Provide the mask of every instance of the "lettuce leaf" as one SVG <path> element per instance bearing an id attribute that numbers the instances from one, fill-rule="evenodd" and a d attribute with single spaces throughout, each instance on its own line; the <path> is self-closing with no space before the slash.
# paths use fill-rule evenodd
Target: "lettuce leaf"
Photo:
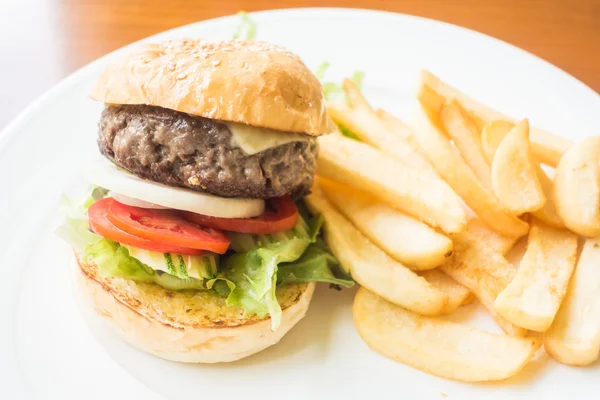
<path id="1" fill-rule="evenodd" d="M 323 241 L 319 238 L 315 243 L 311 244 L 299 259 L 294 262 L 280 265 L 278 269 L 277 280 L 277 284 L 320 282 L 324 282 L 349 288 L 354 285 L 354 281 L 339 268 L 339 262 L 329 251 Z"/>
<path id="2" fill-rule="evenodd" d="M 326 72 L 330 66 L 329 62 L 324 62 L 316 69 L 315 74 L 322 83 L 324 97 L 329 102 L 335 102 L 347 104 L 350 102 L 341 83 L 328 82 L 324 82 Z M 355 82 L 360 90 L 362 87 L 364 77 L 364 73 L 361 71 L 355 71 L 349 79 Z M 337 124 L 343 135 L 355 140 L 360 141 L 359 137 L 349 129 L 343 125 Z"/>
<path id="3" fill-rule="evenodd" d="M 327 71 L 330 67 L 330 63 L 326 61 L 323 61 L 316 70 L 315 73 L 315 75 L 319 81 L 323 81 L 325 77 L 325 75 Z"/>
<path id="4" fill-rule="evenodd" d="M 95 202 L 107 196 L 108 192 L 109 192 L 108 189 L 103 188 L 95 185 L 90 196 L 85 202 L 84 204 L 84 208 L 87 209 Z"/>
<path id="5" fill-rule="evenodd" d="M 329 82 L 325 82 L 325 76 L 327 71 L 330 67 L 330 63 L 325 61 L 319 65 L 315 72 L 315 76 L 322 82 L 324 96 L 327 101 L 332 102 L 341 102 L 346 104 L 350 103 L 341 83 Z M 364 77 L 364 72 L 360 71 L 355 71 L 349 79 L 356 83 L 359 89 L 362 89 Z"/>
<path id="6" fill-rule="evenodd" d="M 97 242 L 103 238 L 89 230 L 87 212 L 87 208 L 77 205 L 76 202 L 64 195 L 60 202 L 60 208 L 65 217 L 64 221 L 60 227 L 56 230 L 56 234 L 64 240 L 76 251 L 80 254 L 84 252 L 87 245 Z"/>
<path id="7" fill-rule="evenodd" d="M 227 304 L 231 306 L 241 306 L 248 312 L 257 314 L 260 318 L 270 314 L 272 322 L 272 329 L 276 329 L 280 324 L 282 311 L 276 297 L 276 285 L 295 282 L 324 282 L 342 285 L 347 287 L 352 286 L 353 282 L 343 278 L 337 278 L 329 268 L 338 264 L 337 260 L 327 249 L 323 241 L 318 241 L 317 237 L 324 222 L 322 216 L 314 217 L 309 222 L 307 231 L 305 221 L 306 217 L 301 215 L 299 222 L 293 231 L 298 232 L 295 236 L 279 242 L 262 244 L 247 252 L 234 254 L 226 259 L 224 265 L 224 274 L 227 280 L 235 285 L 227 299 Z M 305 211 L 300 207 L 301 214 Z"/>
<path id="8" fill-rule="evenodd" d="M 296 237 L 285 241 L 256 248 L 247 252 L 234 254 L 226 259 L 224 265 L 224 273 L 227 279 L 235 284 L 235 288 L 231 292 L 227 299 L 227 305 L 243 307 L 247 312 L 257 314 L 260 318 L 269 314 L 272 320 L 272 329 L 276 329 L 280 324 L 282 311 L 276 297 L 278 263 L 290 262 L 299 259 L 311 242 L 309 237 L 300 238 Z"/>
<path id="9" fill-rule="evenodd" d="M 85 250 L 85 254 L 86 260 L 94 262 L 98 267 L 99 274 L 104 277 L 117 277 L 132 280 L 138 282 L 152 283 L 157 284 L 169 290 L 201 289 L 207 289 L 205 281 L 192 278 L 188 278 L 182 279 L 160 271 L 156 271 L 141 262 L 137 259 L 130 256 L 127 248 L 115 242 L 103 238 L 96 243 L 88 245 Z"/>
<path id="10" fill-rule="evenodd" d="M 257 26 L 248 15 L 245 11 L 241 11 L 237 14 L 240 16 L 241 20 L 236 31 L 233 36 L 233 39 L 250 40 L 254 40 L 256 36 L 257 30 Z"/>
<path id="11" fill-rule="evenodd" d="M 87 260 L 92 261 L 98 266 L 98 272 L 100 276 L 107 277 L 108 276 L 134 280 L 140 282 L 153 282 L 156 272 L 129 255 L 129 251 L 118 243 L 103 238 L 96 243 L 90 244 L 86 246 L 85 253 Z"/>
<path id="12" fill-rule="evenodd" d="M 347 137 L 357 141 L 361 141 L 359 137 L 352 131 L 343 125 L 339 124 L 338 125 L 338 126 L 343 135 Z"/>
<path id="13" fill-rule="evenodd" d="M 281 264 L 278 269 L 278 273 L 277 284 L 296 283 L 321 282 L 334 284 L 349 288 L 355 283 L 350 276 L 343 271 L 339 266 L 339 262 L 329 251 L 322 239 L 317 239 L 317 242 L 311 244 L 299 259 L 293 262 Z"/>

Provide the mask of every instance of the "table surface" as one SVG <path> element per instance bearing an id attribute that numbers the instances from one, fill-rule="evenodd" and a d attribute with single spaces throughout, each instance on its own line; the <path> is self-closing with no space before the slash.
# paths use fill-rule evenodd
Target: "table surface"
<path id="1" fill-rule="evenodd" d="M 274 8 L 329 6 L 379 9 L 426 17 L 459 25 L 493 36 L 522 48 L 556 65 L 585 83 L 596 91 L 600 91 L 600 0 L 336 0 L 325 2 L 321 0 L 232 0 L 224 1 L 178 0 L 0 0 L 0 7 L 0 124 L 0 129 L 29 103 L 67 75 L 91 61 L 126 44 L 167 29 L 194 22 L 235 13 L 240 10 L 253 11 Z"/>

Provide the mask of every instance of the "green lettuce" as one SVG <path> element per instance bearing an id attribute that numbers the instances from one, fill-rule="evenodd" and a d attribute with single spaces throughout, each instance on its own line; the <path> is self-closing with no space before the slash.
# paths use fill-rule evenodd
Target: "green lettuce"
<path id="1" fill-rule="evenodd" d="M 241 20 L 236 31 L 233 36 L 233 39 L 254 40 L 256 36 L 257 30 L 257 26 L 248 15 L 245 11 L 241 11 L 237 14 L 240 16 Z"/>
<path id="2" fill-rule="evenodd" d="M 327 71 L 330 67 L 330 63 L 326 61 L 320 64 L 317 68 L 315 72 L 315 76 L 319 79 L 318 80 L 322 82 L 324 79 Z"/>
<path id="3" fill-rule="evenodd" d="M 169 290 L 201 289 L 206 289 L 206 283 L 202 280 L 191 278 L 180 278 L 160 271 L 156 271 L 141 262 L 135 258 L 130 256 L 128 249 L 118 243 L 103 238 L 98 242 L 88 245 L 85 250 L 85 256 L 86 260 L 94 262 L 98 267 L 98 271 L 101 276 L 105 277 L 109 276 L 132 280 L 138 282 L 152 283 L 157 284 Z"/>
<path id="4" fill-rule="evenodd" d="M 139 282 L 153 282 L 156 272 L 129 255 L 128 250 L 116 242 L 103 238 L 99 241 L 88 245 L 85 250 L 85 255 L 86 259 L 94 262 L 98 267 L 99 274 L 104 277 L 110 276 L 133 280 Z"/>
<path id="5" fill-rule="evenodd" d="M 339 268 L 339 261 L 331 254 L 322 240 L 318 239 L 315 243 L 311 244 L 299 259 L 294 262 L 280 265 L 278 269 L 277 280 L 277 284 L 319 282 L 323 282 L 346 287 L 352 287 L 355 283 L 348 275 Z"/>
<path id="6" fill-rule="evenodd" d="M 282 310 L 276 298 L 276 285 L 292 283 L 322 282 L 349 287 L 353 285 L 353 281 L 339 272 L 337 260 L 329 251 L 323 241 L 317 238 L 324 221 L 323 216 L 313 217 L 307 225 L 303 207 L 300 207 L 301 216 L 296 227 L 291 231 L 296 232 L 285 240 L 277 242 L 263 243 L 248 251 L 232 255 L 225 260 L 224 267 L 224 278 L 235 286 L 231 291 L 227 299 L 227 304 L 231 306 L 241 306 L 248 312 L 256 314 L 261 317 L 270 314 L 272 322 L 272 328 L 276 329 L 280 325 Z"/>
<path id="7" fill-rule="evenodd" d="M 330 66 L 329 62 L 324 62 L 315 70 L 315 75 L 322 83 L 324 96 L 327 101 L 332 102 L 341 102 L 346 104 L 350 103 L 341 83 L 331 82 L 325 82 L 325 75 Z M 349 79 L 353 81 L 361 90 L 364 78 L 364 73 L 361 71 L 355 71 Z"/>
<path id="8" fill-rule="evenodd" d="M 87 209 L 95 202 L 105 197 L 108 194 L 109 190 L 98 186 L 94 186 L 94 187 L 91 194 L 85 202 L 84 204 L 84 208 Z"/>
<path id="9" fill-rule="evenodd" d="M 336 103 L 334 102 L 348 104 L 349 100 L 341 83 L 329 82 L 324 82 L 326 72 L 331 65 L 327 62 L 323 62 L 317 69 L 315 72 L 316 77 L 322 82 L 324 98 L 329 102 Z M 356 83 L 356 84 L 361 90 L 364 78 L 364 73 L 361 71 L 355 71 L 349 79 Z M 344 125 L 338 124 L 340 130 L 344 136 L 360 141 L 358 136 Z"/>
<path id="10" fill-rule="evenodd" d="M 83 207 L 76 202 L 66 196 L 63 196 L 60 203 L 60 208 L 65 217 L 63 222 L 60 227 L 56 230 L 56 234 L 68 243 L 77 253 L 81 254 L 85 252 L 85 248 L 90 244 L 97 242 L 103 238 L 89 230 L 87 212 L 87 208 L 88 200 L 86 200 Z"/>
<path id="11" fill-rule="evenodd" d="M 231 292 L 227 299 L 227 305 L 243 307 L 245 311 L 263 317 L 269 314 L 272 320 L 272 328 L 276 329 L 280 324 L 282 311 L 276 297 L 278 263 L 291 262 L 299 259 L 310 243 L 310 238 L 294 238 L 286 241 L 268 245 L 264 247 L 259 247 L 244 253 L 236 253 L 227 258 L 224 263 L 224 274 L 227 279 L 235 284 L 235 288 Z"/>

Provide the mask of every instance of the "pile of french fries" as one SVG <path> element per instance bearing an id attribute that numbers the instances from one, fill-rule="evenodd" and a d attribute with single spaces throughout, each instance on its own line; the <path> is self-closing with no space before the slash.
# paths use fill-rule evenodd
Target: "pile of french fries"
<path id="1" fill-rule="evenodd" d="M 473 100 L 424 70 L 417 95 L 418 105 L 409 126 L 383 110 L 374 110 L 350 79 L 344 82 L 348 103 L 329 103 L 328 108 L 331 118 L 357 135 L 359 141 L 337 134 L 321 137 L 315 187 L 306 201 L 312 211 L 325 216 L 324 236 L 343 268 L 361 285 L 353 304 L 354 321 L 359 334 L 372 349 L 388 357 L 437 376 L 463 381 L 501 380 L 517 374 L 544 344 L 545 351 L 562 364 L 584 366 L 599 360 L 600 347 L 600 137 L 592 137 L 576 143 L 529 126 L 528 120 L 516 121 Z M 496 334 L 462 325 L 439 316 L 451 313 L 476 298 L 488 311 L 505 334 Z M 504 257 L 519 238 L 527 236 L 527 248 L 518 268 Z M 577 243 L 583 243 L 579 257 Z"/>

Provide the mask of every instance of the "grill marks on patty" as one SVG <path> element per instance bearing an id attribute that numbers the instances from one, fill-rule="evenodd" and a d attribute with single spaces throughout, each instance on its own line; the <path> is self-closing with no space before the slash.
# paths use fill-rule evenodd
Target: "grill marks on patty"
<path id="1" fill-rule="evenodd" d="M 316 139 L 312 138 L 305 142 L 293 142 L 278 146 L 250 156 L 231 144 L 231 133 L 225 123 L 158 107 L 139 105 L 106 106 L 101 116 L 98 143 L 101 152 L 118 165 L 143 178 L 172 186 L 183 187 L 224 197 L 268 198 L 286 195 L 300 196 L 309 193 L 314 177 L 318 147 Z"/>

